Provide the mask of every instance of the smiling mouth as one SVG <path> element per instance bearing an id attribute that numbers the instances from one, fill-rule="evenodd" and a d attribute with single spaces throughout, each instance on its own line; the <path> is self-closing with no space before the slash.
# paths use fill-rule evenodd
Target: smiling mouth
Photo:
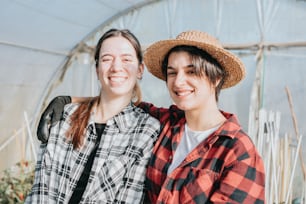
<path id="1" fill-rule="evenodd" d="M 127 78 L 128 77 L 120 76 L 112 76 L 108 78 L 111 82 L 120 83 L 124 82 Z"/>
<path id="2" fill-rule="evenodd" d="M 174 91 L 174 92 L 177 96 L 182 97 L 190 95 L 190 94 L 194 92 L 192 91 Z"/>

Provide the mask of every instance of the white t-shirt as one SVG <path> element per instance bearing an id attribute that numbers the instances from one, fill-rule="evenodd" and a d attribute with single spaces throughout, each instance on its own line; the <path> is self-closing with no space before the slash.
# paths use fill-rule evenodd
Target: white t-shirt
<path id="1" fill-rule="evenodd" d="M 219 128 L 220 126 L 215 127 L 204 131 L 194 131 L 190 130 L 186 122 L 185 127 L 185 129 L 184 134 L 175 152 L 172 163 L 170 165 L 167 173 L 169 174 L 176 168 L 177 168 L 186 157 L 194 148 L 211 134 Z"/>

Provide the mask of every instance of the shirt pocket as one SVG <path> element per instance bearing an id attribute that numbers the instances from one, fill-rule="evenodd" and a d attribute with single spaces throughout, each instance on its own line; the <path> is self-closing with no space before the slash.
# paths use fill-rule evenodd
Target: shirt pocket
<path id="1" fill-rule="evenodd" d="M 124 179 L 127 175 L 128 169 L 131 168 L 131 163 L 133 159 L 124 155 L 112 160 L 105 161 L 101 166 L 101 167 L 96 170 L 91 186 L 88 190 L 89 195 L 86 197 L 96 201 L 112 201 L 120 190 L 120 188 L 124 188 L 126 186 L 126 182 L 129 182 L 128 179 Z"/>
<path id="2" fill-rule="evenodd" d="M 209 169 L 205 169 L 191 168 L 189 173 L 186 179 L 186 185 L 184 185 L 180 194 L 180 202 L 183 203 L 192 203 L 192 199 L 193 197 L 197 197 L 201 203 L 205 203 L 209 197 L 213 190 L 213 187 L 215 183 L 218 179 L 219 178 L 219 174 Z"/>

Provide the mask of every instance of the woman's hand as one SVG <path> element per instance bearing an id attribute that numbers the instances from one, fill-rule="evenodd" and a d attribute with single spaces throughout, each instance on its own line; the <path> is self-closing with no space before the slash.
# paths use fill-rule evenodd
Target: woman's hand
<path id="1" fill-rule="evenodd" d="M 48 141 L 49 136 L 50 132 L 50 128 L 60 121 L 61 118 L 64 110 L 64 106 L 67 104 L 71 103 L 71 97 L 69 96 L 57 96 L 50 102 L 45 110 L 42 115 L 39 122 L 37 130 L 37 138 L 43 143 L 47 143 Z"/>

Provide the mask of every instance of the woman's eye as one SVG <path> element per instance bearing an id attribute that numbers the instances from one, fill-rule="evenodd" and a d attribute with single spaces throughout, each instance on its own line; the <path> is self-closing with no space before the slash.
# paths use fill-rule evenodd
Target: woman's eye
<path id="1" fill-rule="evenodd" d="M 123 61 L 126 62 L 132 62 L 132 59 L 130 58 L 124 58 Z"/>
<path id="2" fill-rule="evenodd" d="M 191 75 L 197 74 L 196 73 L 196 71 L 194 67 L 190 67 L 190 68 L 185 70 L 186 72 L 186 74 Z"/>
<path id="3" fill-rule="evenodd" d="M 169 76 L 173 76 L 177 73 L 175 72 L 167 72 L 167 75 Z"/>
<path id="4" fill-rule="evenodd" d="M 112 60 L 111 58 L 102 58 L 102 62 L 108 62 Z"/>

